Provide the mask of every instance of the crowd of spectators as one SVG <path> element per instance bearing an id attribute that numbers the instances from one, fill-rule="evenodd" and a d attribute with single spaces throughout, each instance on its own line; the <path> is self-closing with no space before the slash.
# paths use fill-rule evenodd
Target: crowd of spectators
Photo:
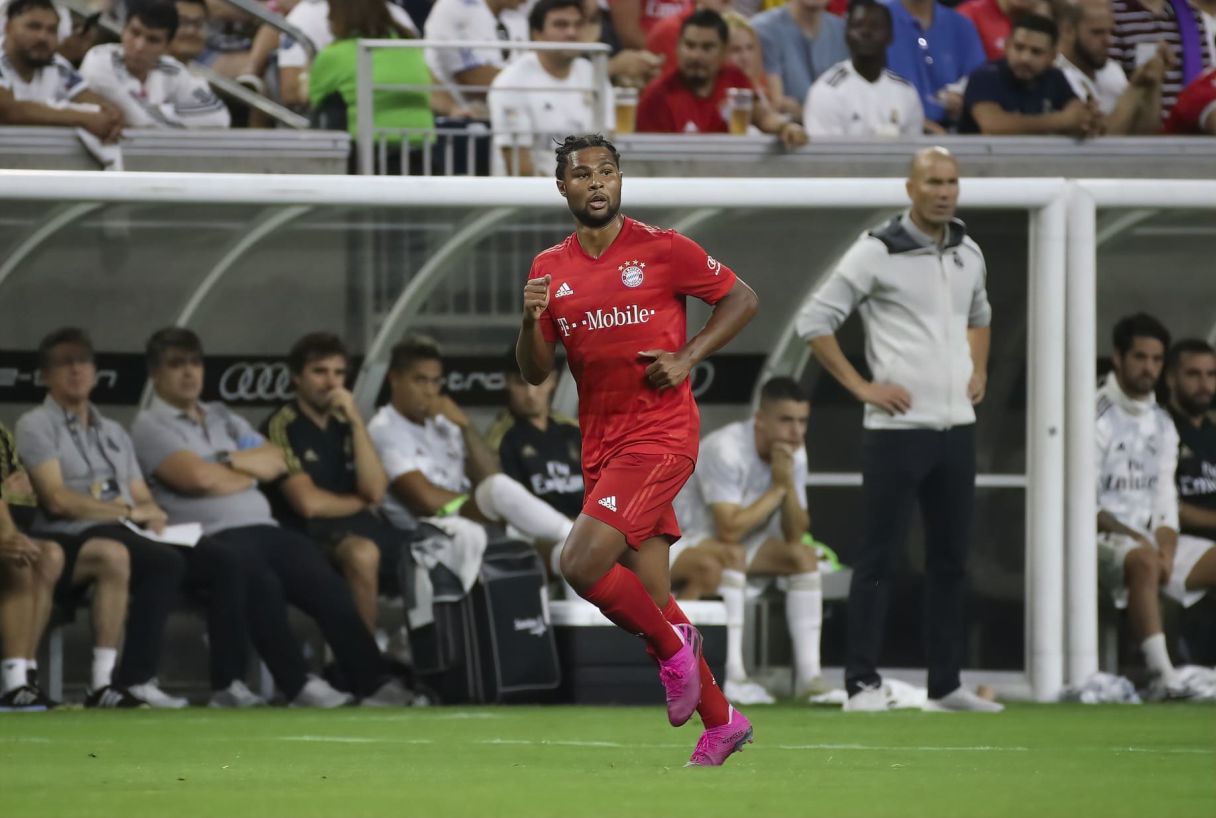
<path id="1" fill-rule="evenodd" d="M 740 0 L 405 0 L 270 0 L 265 5 L 309 41 L 296 40 L 221 0 L 109 0 L 101 10 L 122 21 L 119 42 L 107 42 L 97 17 L 77 18 L 51 0 L 12 0 L 2 5 L 6 24 L 0 64 L 0 123 L 77 126 L 103 142 L 116 142 L 125 128 L 216 128 L 272 125 L 264 113 L 218 95 L 191 69 L 204 66 L 311 117 L 316 125 L 357 130 L 355 41 L 362 38 L 484 42 L 484 47 L 377 48 L 373 57 L 374 82 L 397 87 L 375 92 L 373 126 L 411 172 L 426 172 L 420 156 L 439 130 L 489 122 L 494 173 L 549 175 L 548 163 L 535 160 L 553 134 L 599 129 L 621 132 L 773 134 L 791 149 L 811 138 L 904 138 L 920 133 L 1059 134 L 1082 138 L 1106 134 L 1216 134 L 1216 0 L 967 0 L 956 7 L 934 0 L 794 0 L 758 4 Z M 607 44 L 609 83 L 600 82 L 583 52 L 502 47 L 526 42 Z"/>

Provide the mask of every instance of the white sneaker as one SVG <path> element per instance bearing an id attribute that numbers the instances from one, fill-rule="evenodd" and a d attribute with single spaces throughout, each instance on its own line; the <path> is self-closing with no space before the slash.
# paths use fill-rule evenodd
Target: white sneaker
<path id="1" fill-rule="evenodd" d="M 393 679 L 386 682 L 372 694 L 360 701 L 360 706 L 367 707 L 389 707 L 408 706 L 412 704 L 415 698 L 413 692 L 407 689 L 399 680 Z"/>
<path id="2" fill-rule="evenodd" d="M 982 698 L 966 688 L 961 686 L 940 699 L 928 699 L 922 709 L 926 712 L 981 712 L 994 713 L 1004 711 L 1004 705 Z"/>
<path id="3" fill-rule="evenodd" d="M 846 700 L 842 708 L 844 712 L 886 712 L 889 708 L 889 696 L 881 683 L 876 685 L 862 685 L 860 689 Z"/>
<path id="4" fill-rule="evenodd" d="M 816 676 L 806 681 L 799 683 L 795 686 L 795 691 L 794 698 L 798 700 L 804 700 L 820 696 L 831 691 L 831 687 L 823 680 L 822 676 Z"/>
<path id="5" fill-rule="evenodd" d="M 753 681 L 746 679 L 734 681 L 728 679 L 722 687 L 725 696 L 731 703 L 739 705 L 767 705 L 775 703 L 775 698 L 761 685 Z"/>
<path id="6" fill-rule="evenodd" d="M 305 685 L 291 702 L 289 707 L 305 707 L 329 709 L 345 706 L 353 702 L 354 698 L 351 694 L 341 692 L 335 689 L 327 682 L 319 677 L 310 675 Z"/>
<path id="7" fill-rule="evenodd" d="M 254 693 L 240 680 L 234 680 L 227 688 L 215 692 L 209 701 L 208 706 L 212 708 L 222 708 L 241 709 L 267 706 L 266 700 Z"/>
<path id="8" fill-rule="evenodd" d="M 188 700 L 182 697 L 175 697 L 169 695 L 159 688 L 157 679 L 151 679 L 146 684 L 132 685 L 127 688 L 130 693 L 145 702 L 153 708 L 160 709 L 180 709 L 189 706 Z"/>

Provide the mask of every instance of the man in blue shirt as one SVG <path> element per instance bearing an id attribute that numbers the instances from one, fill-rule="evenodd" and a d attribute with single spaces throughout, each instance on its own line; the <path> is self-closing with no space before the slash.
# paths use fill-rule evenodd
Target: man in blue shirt
<path id="1" fill-rule="evenodd" d="M 887 52 L 887 67 L 914 85 L 920 94 L 926 121 L 943 123 L 957 118 L 958 96 L 953 94 L 954 103 L 950 104 L 944 89 L 981 66 L 986 59 L 981 40 L 972 22 L 954 11 L 932 0 L 883 0 L 893 13 L 894 39 Z"/>
<path id="2" fill-rule="evenodd" d="M 1054 21 L 1038 15 L 1024 15 L 1016 20 L 1006 47 L 1006 57 L 986 64 L 970 76 L 965 95 L 959 132 L 999 135 L 1063 134 L 1084 137 L 1101 132 L 1103 123 L 1095 101 L 1082 101 L 1076 97 L 1064 73 L 1053 65 L 1056 55 L 1058 35 Z"/>
<path id="3" fill-rule="evenodd" d="M 826 0 L 791 0 L 787 4 L 758 14 L 750 21 L 760 41 L 765 70 L 775 94 L 772 104 L 782 110 L 789 108 L 800 113 L 810 87 L 819 76 L 838 63 L 849 58 L 844 33 L 844 22 L 840 17 L 826 12 Z"/>

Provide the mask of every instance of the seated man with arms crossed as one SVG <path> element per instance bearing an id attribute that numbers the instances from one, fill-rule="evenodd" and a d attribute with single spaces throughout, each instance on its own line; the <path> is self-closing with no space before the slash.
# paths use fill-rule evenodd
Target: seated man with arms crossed
<path id="1" fill-rule="evenodd" d="M 319 678 L 308 678 L 301 650 L 289 627 L 286 607 L 289 602 L 315 620 L 353 690 L 365 706 L 408 705 L 413 695 L 387 673 L 372 636 L 364 626 L 347 589 L 309 538 L 278 526 L 256 484 L 275 480 L 287 471 L 281 448 L 265 441 L 246 420 L 219 403 L 200 402 L 203 381 L 203 352 L 200 339 L 189 329 L 170 327 L 154 333 L 147 343 L 148 366 L 155 395 L 150 407 L 140 412 L 132 428 L 137 454 L 152 479 L 152 488 L 174 522 L 200 522 L 205 536 L 196 549 L 219 550 L 236 557 L 235 565 L 215 568 L 204 580 L 212 585 L 211 633 L 227 637 L 245 625 L 281 691 L 295 705 L 332 708 L 352 701 Z M 213 650 L 212 685 L 216 706 L 255 706 L 261 702 L 240 682 L 245 672 L 244 645 L 233 639 L 222 654 Z"/>
<path id="2" fill-rule="evenodd" d="M 407 528 L 412 517 L 443 517 L 457 515 L 479 523 L 496 523 L 509 526 L 542 548 L 565 542 L 573 522 L 500 471 L 498 461 L 465 414 L 448 395 L 441 394 L 444 370 L 439 348 L 429 339 L 407 338 L 392 349 L 389 376 L 392 398 L 370 421 L 368 430 L 390 479 L 390 491 L 384 506 L 390 521 Z"/>
<path id="3" fill-rule="evenodd" d="M 702 439 L 696 471 L 676 500 L 676 509 L 683 537 L 670 548 L 673 584 L 684 586 L 680 597 L 692 599 L 718 591 L 727 607 L 727 661 L 725 691 L 727 698 L 742 704 L 774 702 L 765 688 L 747 679 L 742 650 L 746 575 L 787 577 L 786 614 L 794 654 L 796 698 L 821 691 L 820 640 L 822 621 L 822 594 L 816 550 L 802 542 L 810 523 L 806 500 L 807 461 L 804 443 L 810 409 L 809 402 L 795 380 L 776 376 L 763 385 L 756 417 L 725 426 Z"/>
<path id="4" fill-rule="evenodd" d="M 345 578 L 368 631 L 375 632 L 381 586 L 398 593 L 398 569 L 408 534 L 386 522 L 377 511 L 389 483 L 351 393 L 345 387 L 349 354 L 340 338 L 328 333 L 311 333 L 298 340 L 287 356 L 297 398 L 273 414 L 265 424 L 269 440 L 282 449 L 288 473 L 272 487 L 271 500 L 278 519 L 287 527 L 303 532 L 322 544 Z"/>

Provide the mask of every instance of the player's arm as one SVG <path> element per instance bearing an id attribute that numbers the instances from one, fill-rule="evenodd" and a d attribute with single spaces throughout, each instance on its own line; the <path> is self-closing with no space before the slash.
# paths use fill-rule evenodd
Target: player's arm
<path id="1" fill-rule="evenodd" d="M 330 411 L 347 423 L 350 429 L 356 478 L 356 486 L 360 500 L 369 505 L 379 505 L 387 489 L 388 478 L 352 394 L 344 388 L 334 389 L 330 396 Z M 288 450 L 282 446 L 285 460 Z"/>
<path id="2" fill-rule="evenodd" d="M 763 524 L 784 502 L 789 491 L 785 486 L 774 483 L 750 505 L 746 506 L 723 502 L 710 504 L 715 526 L 716 539 L 730 543 L 741 543 L 747 534 Z"/>
<path id="3" fill-rule="evenodd" d="M 234 467 L 206 460 L 191 450 L 179 450 L 166 457 L 155 469 L 155 477 L 174 491 L 184 495 L 200 497 L 223 497 L 243 492 L 256 485 L 256 481 L 249 475 L 238 471 Z"/>
<path id="4" fill-rule="evenodd" d="M 692 368 L 733 339 L 758 312 L 759 300 L 755 292 L 741 279 L 736 280 L 730 291 L 714 305 L 711 315 L 705 326 L 676 353 L 659 350 L 641 351 L 641 356 L 655 359 L 645 371 L 651 385 L 659 389 L 676 387 L 686 379 Z"/>
<path id="5" fill-rule="evenodd" d="M 1183 529 L 1216 529 L 1216 510 L 1208 509 L 1188 503 L 1180 503 L 1179 508 L 1180 524 Z"/>
<path id="6" fill-rule="evenodd" d="M 524 307 L 521 329 L 516 346 L 516 359 L 525 380 L 534 385 L 541 385 L 555 368 L 555 341 L 546 339 L 541 325 L 543 312 L 548 308 L 551 276 L 545 276 L 527 281 L 524 292 Z"/>
<path id="7" fill-rule="evenodd" d="M 128 518 L 135 523 L 159 533 L 163 530 L 168 520 L 167 514 L 157 505 L 145 481 L 141 477 L 131 480 L 128 487 L 134 504 Z"/>
<path id="8" fill-rule="evenodd" d="M 347 517 L 366 510 L 368 502 L 358 495 L 337 494 L 318 487 L 307 472 L 300 472 L 284 479 L 280 487 L 284 497 L 299 516 L 305 519 Z"/>
<path id="9" fill-rule="evenodd" d="M 1178 542 L 1179 516 L 1179 504 L 1175 480 L 1179 443 L 1178 433 L 1170 421 L 1167 425 L 1162 455 L 1159 462 L 1158 481 L 1154 496 L 1153 513 L 1153 531 L 1162 568 L 1161 582 L 1166 584 L 1171 576 Z"/>
<path id="10" fill-rule="evenodd" d="M 19 565 L 33 565 L 38 561 L 41 552 L 39 548 L 18 530 L 11 516 L 6 502 L 0 498 L 0 563 L 8 562 Z"/>
<path id="11" fill-rule="evenodd" d="M 774 443 L 771 456 L 773 471 L 773 483 L 779 483 L 786 488 L 781 505 L 781 525 L 783 537 L 786 542 L 798 542 L 810 526 L 810 518 L 807 510 L 803 507 L 805 487 L 804 470 L 797 467 L 797 456 L 793 448 L 781 443 Z"/>
<path id="12" fill-rule="evenodd" d="M 425 477 L 421 471 L 416 470 L 402 474 L 390 483 L 390 490 L 394 497 L 413 513 L 421 517 L 432 516 L 453 501 L 461 497 L 460 493 L 451 491 L 435 485 Z"/>
<path id="13" fill-rule="evenodd" d="M 41 505 L 49 514 L 55 517 L 79 520 L 116 521 L 127 516 L 131 508 L 120 497 L 106 502 L 72 490 L 63 481 L 59 460 L 53 458 L 29 470 L 30 477 Z"/>
<path id="14" fill-rule="evenodd" d="M 1097 515 L 1097 527 L 1099 533 L 1108 533 L 1126 536 L 1135 539 L 1148 546 L 1152 545 L 1143 532 L 1139 531 L 1124 524 L 1112 513 L 1101 508 Z"/>

